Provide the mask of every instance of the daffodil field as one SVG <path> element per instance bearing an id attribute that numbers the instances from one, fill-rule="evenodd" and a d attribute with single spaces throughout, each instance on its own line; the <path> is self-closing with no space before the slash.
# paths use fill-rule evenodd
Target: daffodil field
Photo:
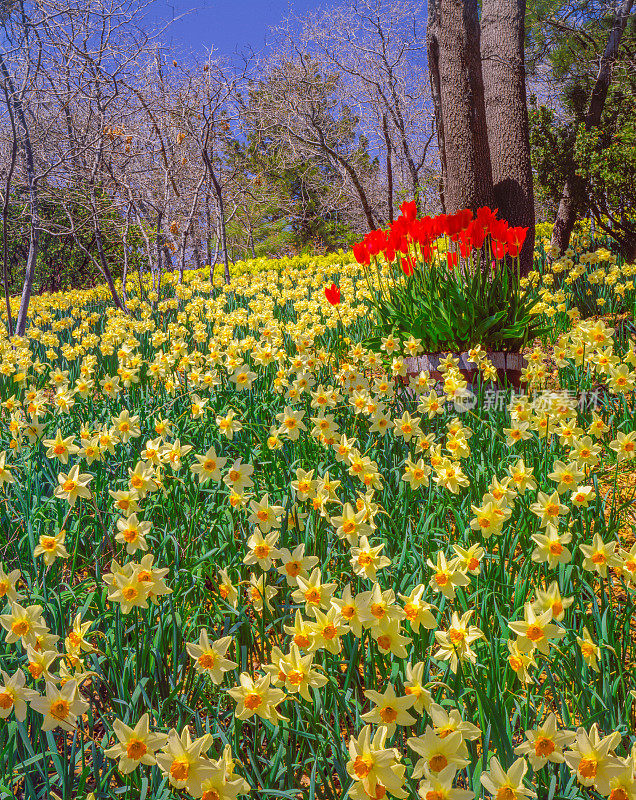
<path id="1" fill-rule="evenodd" d="M 521 392 L 497 390 L 486 352 L 470 351 L 481 372 L 470 407 L 458 402 L 467 385 L 451 356 L 442 363 L 442 381 L 426 373 L 408 376 L 404 358 L 419 354 L 419 341 L 386 336 L 379 354 L 364 345 L 370 334 L 365 273 L 349 254 L 244 264 L 227 286 L 210 284 L 202 272 L 163 276 L 162 287 L 128 285 L 128 315 L 115 309 L 105 288 L 33 297 L 26 338 L 0 338 L 0 764 L 0 797 L 233 800 L 237 797 L 376 800 L 388 797 L 430 800 L 599 798 L 636 800 L 636 463 L 636 348 L 623 310 L 634 310 L 634 268 L 582 236 L 561 260 L 542 256 L 525 283 L 537 294 L 552 335 L 528 348 Z M 581 300 L 591 305 L 590 317 L 580 315 Z"/>

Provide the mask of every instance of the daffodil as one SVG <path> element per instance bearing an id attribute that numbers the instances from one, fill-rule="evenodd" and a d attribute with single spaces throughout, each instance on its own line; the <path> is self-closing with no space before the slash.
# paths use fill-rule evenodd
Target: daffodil
<path id="1" fill-rule="evenodd" d="M 281 563 L 277 568 L 278 572 L 285 577 L 289 587 L 297 587 L 297 580 L 299 576 L 305 578 L 309 576 L 309 570 L 314 568 L 318 562 L 317 556 L 305 556 L 305 544 L 298 544 L 291 553 L 288 548 L 282 548 L 278 550 L 278 557 Z"/>
<path id="2" fill-rule="evenodd" d="M 423 735 L 416 737 L 412 737 L 407 740 L 407 745 L 420 757 L 415 764 L 413 775 L 414 780 L 420 778 L 428 773 L 437 774 L 441 772 L 451 764 L 457 771 L 468 764 L 468 751 L 461 734 L 457 730 L 442 737 L 431 727 L 427 726 Z"/>
<path id="3" fill-rule="evenodd" d="M 452 672 L 456 673 L 459 662 L 466 660 L 472 663 L 476 663 L 476 654 L 471 647 L 472 643 L 485 636 L 477 626 L 469 625 L 473 612 L 472 610 L 464 613 L 460 619 L 457 613 L 453 612 L 450 625 L 447 631 L 435 631 L 435 638 L 438 645 L 438 649 L 435 654 L 436 658 L 449 661 Z"/>
<path id="4" fill-rule="evenodd" d="M 56 497 L 67 501 L 71 508 L 74 506 L 78 498 L 90 499 L 91 495 L 88 485 L 93 479 L 91 475 L 87 474 L 80 474 L 78 465 L 74 465 L 71 469 L 68 474 L 62 473 L 58 475 L 58 485 L 55 489 L 54 493 Z"/>
<path id="5" fill-rule="evenodd" d="M 497 757 L 493 756 L 489 764 L 489 770 L 482 773 L 480 777 L 480 781 L 487 791 L 497 800 L 525 800 L 526 798 L 537 797 L 536 793 L 524 784 L 524 778 L 527 771 L 527 763 L 523 757 L 516 760 L 507 771 L 503 769 Z"/>
<path id="6" fill-rule="evenodd" d="M 103 752 L 107 757 L 118 761 L 118 769 L 121 774 L 129 774 L 140 765 L 150 766 L 156 763 L 155 752 L 167 744 L 167 736 L 163 734 L 151 733 L 149 726 L 149 715 L 144 713 L 133 729 L 117 718 L 113 723 L 113 730 L 118 742 Z"/>
<path id="7" fill-rule="evenodd" d="M 374 690 L 365 690 L 365 697 L 375 704 L 371 711 L 360 716 L 366 723 L 374 723 L 386 727 L 388 737 L 392 736 L 398 725 L 407 727 L 413 725 L 417 719 L 407 712 L 415 703 L 416 699 L 412 694 L 408 694 L 403 697 L 397 697 L 393 686 L 389 684 L 383 694 Z"/>
<path id="8" fill-rule="evenodd" d="M 207 631 L 204 627 L 200 633 L 198 643 L 186 643 L 186 650 L 195 663 L 196 673 L 209 675 L 213 683 L 218 684 L 222 682 L 224 673 L 234 669 L 239 665 L 225 657 L 233 637 L 227 636 L 211 642 L 208 637 Z"/>
<path id="9" fill-rule="evenodd" d="M 535 614 L 533 607 L 529 602 L 524 607 L 524 621 L 512 621 L 508 623 L 510 629 L 518 635 L 518 646 L 527 652 L 535 649 L 544 655 L 548 656 L 552 639 L 562 638 L 565 634 L 564 629 L 552 624 L 553 614 L 551 607 L 539 615 Z"/>
<path id="10" fill-rule="evenodd" d="M 349 760 L 346 765 L 347 772 L 355 783 L 359 783 L 368 796 L 374 798 L 378 796 L 383 797 L 386 792 L 396 797 L 405 797 L 402 791 L 403 779 L 403 773 L 396 772 L 395 768 L 400 760 L 400 756 L 397 748 L 385 748 L 385 744 L 388 733 L 384 726 L 378 728 L 372 738 L 370 725 L 366 725 L 361 731 L 356 738 L 351 737 L 348 744 Z"/>
<path id="11" fill-rule="evenodd" d="M 200 797 L 202 793 L 202 782 L 213 774 L 214 768 L 210 761 L 203 754 L 212 746 L 213 738 L 209 733 L 192 740 L 188 727 L 184 727 L 180 736 L 174 728 L 168 732 L 167 741 L 155 755 L 156 762 L 162 771 L 168 777 L 169 785 L 178 790 L 185 789 L 191 794 Z"/>
<path id="12" fill-rule="evenodd" d="M 31 706 L 33 710 L 43 715 L 43 719 L 41 723 L 41 730 L 46 731 L 53 730 L 59 727 L 66 731 L 72 731 L 77 727 L 78 719 L 88 708 L 88 703 L 81 698 L 76 680 L 69 680 L 60 688 L 51 682 L 47 682 L 44 696 L 38 697 L 31 700 Z"/>
<path id="13" fill-rule="evenodd" d="M 520 745 L 515 748 L 515 754 L 528 757 L 531 765 L 535 771 L 544 767 L 548 762 L 557 764 L 564 763 L 563 749 L 571 745 L 576 737 L 575 731 L 559 730 L 555 714 L 551 711 L 542 724 L 533 729 L 525 730 L 526 740 Z"/>
<path id="14" fill-rule="evenodd" d="M 7 632 L 5 640 L 8 644 L 20 641 L 24 647 L 36 644 L 36 637 L 45 631 L 45 626 L 42 617 L 42 606 L 38 605 L 24 607 L 14 600 L 11 604 L 10 614 L 0 615 L 0 623 Z"/>
<path id="15" fill-rule="evenodd" d="M 0 674 L 2 677 L 2 683 L 0 686 L 0 718 L 5 719 L 14 711 L 15 717 L 18 722 L 24 722 L 27 714 L 27 704 L 39 697 L 39 693 L 26 687 L 24 673 L 20 668 L 12 675 L 7 674 L 4 670 L 0 670 Z"/>
<path id="16" fill-rule="evenodd" d="M 583 563 L 583 568 L 589 571 L 596 572 L 604 579 L 607 575 L 607 571 L 608 567 L 620 567 L 620 559 L 616 551 L 619 542 L 604 542 L 599 534 L 594 534 L 593 540 L 591 545 L 579 545 L 579 548 L 585 557 Z"/>
<path id="17" fill-rule="evenodd" d="M 276 724 L 282 719 L 287 719 L 278 712 L 277 707 L 285 698 L 285 693 L 279 689 L 270 687 L 271 680 L 270 676 L 266 675 L 255 680 L 249 674 L 244 672 L 239 677 L 240 685 L 227 691 L 237 704 L 235 715 L 237 719 L 247 719 L 255 715 Z"/>
<path id="18" fill-rule="evenodd" d="M 623 771 L 623 766 L 614 752 L 615 747 L 619 744 L 621 737 L 620 732 L 616 731 L 604 737 L 599 734 L 598 727 L 595 722 L 590 729 L 589 734 L 581 727 L 577 729 L 575 741 L 570 745 L 570 750 L 564 753 L 565 761 L 582 785 L 588 787 L 593 786 L 600 792 L 605 795 L 609 794 L 610 782 Z"/>

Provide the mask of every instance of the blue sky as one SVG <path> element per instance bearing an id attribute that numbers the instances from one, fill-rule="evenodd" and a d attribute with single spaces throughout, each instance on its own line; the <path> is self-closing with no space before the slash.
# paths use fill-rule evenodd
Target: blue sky
<path id="1" fill-rule="evenodd" d="M 162 36 L 164 43 L 178 51 L 197 53 L 214 46 L 222 54 L 229 55 L 248 46 L 258 51 L 264 45 L 269 27 L 278 23 L 292 10 L 300 14 L 330 3 L 316 0 L 232 0 L 154 0 L 149 9 L 148 20 L 155 24 L 167 22 L 188 12 L 185 17 L 176 21 Z"/>

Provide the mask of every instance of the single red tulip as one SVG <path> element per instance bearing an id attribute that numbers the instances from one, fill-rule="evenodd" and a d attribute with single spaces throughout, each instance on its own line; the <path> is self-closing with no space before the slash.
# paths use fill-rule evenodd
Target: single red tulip
<path id="1" fill-rule="evenodd" d="M 341 299 L 341 293 L 339 288 L 333 282 L 331 287 L 325 287 L 324 293 L 327 300 L 332 306 L 336 306 L 340 303 Z"/>

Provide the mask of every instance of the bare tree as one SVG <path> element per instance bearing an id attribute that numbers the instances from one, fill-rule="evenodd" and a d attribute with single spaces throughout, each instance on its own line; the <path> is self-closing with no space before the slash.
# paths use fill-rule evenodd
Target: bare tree
<path id="1" fill-rule="evenodd" d="M 15 334 L 22 337 L 26 330 L 27 315 L 34 280 L 38 250 L 39 221 L 38 200 L 38 183 L 30 129 L 25 111 L 33 63 L 31 43 L 29 33 L 31 20 L 23 13 L 12 15 L 16 8 L 17 3 L 3 3 L 0 20 L 10 52 L 0 53 L 0 71 L 13 134 L 12 149 L 12 162 L 15 163 L 14 148 L 21 152 L 28 190 L 30 215 L 29 248 L 26 264 L 24 282 L 16 324 Z M 22 72 L 19 84 L 7 64 L 10 57 L 16 63 L 16 71 Z M 8 277 L 5 270 L 5 294 L 10 325 L 11 325 L 9 303 L 7 296 L 8 288 Z M 5 205 L 9 203 L 9 195 L 11 184 L 9 179 L 6 186 Z M 5 221 L 5 243 L 7 230 Z"/>
<path id="2" fill-rule="evenodd" d="M 387 214 L 391 218 L 395 191 L 423 200 L 422 173 L 428 166 L 427 159 L 434 134 L 433 113 L 424 59 L 426 46 L 421 4 L 412 0 L 349 0 L 344 4 L 310 14 L 296 22 L 301 34 L 287 28 L 276 29 L 279 36 L 293 37 L 302 44 L 304 51 L 326 69 L 340 74 L 338 88 L 344 100 L 355 111 L 360 129 L 368 140 L 370 151 L 374 153 L 385 151 L 387 193 Z M 394 166 L 400 171 L 394 176 Z"/>
<path id="3" fill-rule="evenodd" d="M 619 0 L 615 6 L 604 50 L 599 60 L 597 76 L 590 97 L 584 124 L 588 131 L 598 126 L 600 122 L 611 81 L 613 68 L 617 58 L 622 38 L 629 19 L 633 16 L 633 0 Z M 570 176 L 565 182 L 554 225 L 551 245 L 557 252 L 562 253 L 567 249 L 575 222 L 579 213 L 579 204 L 577 199 L 581 190 L 576 176 Z"/>
<path id="4" fill-rule="evenodd" d="M 274 54 L 261 68 L 264 77 L 251 87 L 248 115 L 252 129 L 261 137 L 269 137 L 270 144 L 293 161 L 300 163 L 308 160 L 324 164 L 349 195 L 360 211 L 368 229 L 372 230 L 379 224 L 380 216 L 370 198 L 367 184 L 371 182 L 376 172 L 369 159 L 365 141 L 361 139 L 357 130 L 357 119 L 349 106 L 344 103 L 338 91 L 340 79 L 338 72 L 325 72 L 321 64 L 313 60 L 292 41 L 288 41 L 288 51 Z"/>

